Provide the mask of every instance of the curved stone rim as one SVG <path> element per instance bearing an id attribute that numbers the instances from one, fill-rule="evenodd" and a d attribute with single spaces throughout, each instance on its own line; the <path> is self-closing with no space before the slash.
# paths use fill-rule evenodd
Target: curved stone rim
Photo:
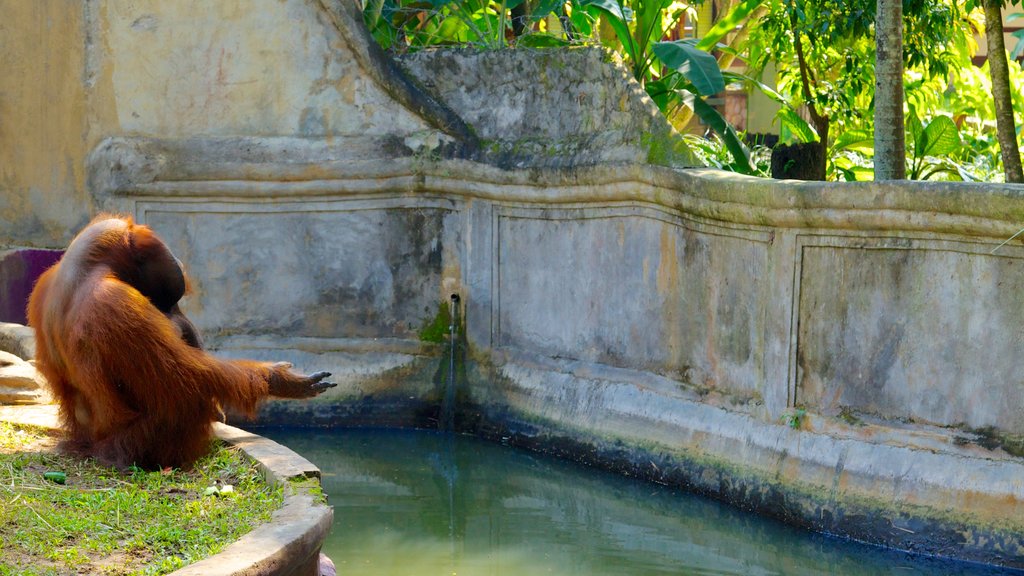
<path id="1" fill-rule="evenodd" d="M 94 193 L 102 206 L 115 198 L 263 198 L 304 200 L 317 197 L 374 196 L 401 194 L 429 194 L 459 200 L 479 199 L 550 204 L 640 202 L 663 207 L 691 217 L 707 218 L 721 223 L 770 228 L 823 229 L 860 231 L 881 230 L 966 235 L 986 239 L 1009 239 L 1024 228 L 1024 186 L 1017 184 L 983 184 L 955 182 L 869 182 L 847 183 L 768 180 L 707 168 L 673 168 L 636 163 L 563 167 L 529 167 L 511 170 L 457 157 L 427 157 L 393 138 L 361 137 L 338 141 L 285 137 L 231 137 L 180 141 L 145 138 L 111 138 L 98 145 L 90 156 L 90 178 Z M 191 148 L 212 152 L 199 159 Z"/>

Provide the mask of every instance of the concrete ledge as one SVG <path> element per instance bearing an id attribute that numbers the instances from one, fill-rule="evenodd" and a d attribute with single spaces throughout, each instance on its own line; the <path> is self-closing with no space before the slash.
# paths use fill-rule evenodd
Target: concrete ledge
<path id="1" fill-rule="evenodd" d="M 398 193 L 432 194 L 447 198 L 476 199 L 513 203 L 551 204 L 641 202 L 732 225 L 820 230 L 915 232 L 966 235 L 1003 241 L 1018 232 L 1024 216 L 1024 186 L 1013 184 L 976 184 L 959 182 L 839 183 L 766 180 L 710 169 L 677 169 L 636 162 L 608 163 L 603 165 L 509 170 L 479 162 L 444 155 L 443 144 L 433 150 L 413 149 L 406 142 L 383 137 L 353 137 L 341 141 L 288 137 L 198 138 L 180 141 L 145 138 L 111 138 L 98 145 L 90 157 L 90 182 L 103 209 L 120 210 L 133 203 L 152 199 L 243 198 L 250 201 L 363 196 L 389 196 Z"/>
<path id="2" fill-rule="evenodd" d="M 35 350 L 35 335 L 33 329 L 21 324 L 16 323 L 0 322 L 0 350 L 11 353 L 18 357 L 26 360 L 30 360 L 34 358 Z"/>
<path id="3" fill-rule="evenodd" d="M 974 445 L 961 445 L 952 436 L 943 441 L 938 431 L 927 436 L 919 427 L 902 431 L 889 426 L 844 426 L 808 413 L 796 427 L 708 405 L 679 393 L 666 393 L 648 379 L 628 379 L 597 366 L 569 371 L 511 356 L 496 367 L 474 367 L 488 376 L 473 379 L 493 383 L 487 386 L 470 385 L 470 400 L 455 417 L 457 428 L 486 437 L 602 467 L 631 476 L 683 488 L 802 527 L 863 542 L 925 554 L 1024 569 L 1024 546 L 1018 535 L 1024 533 L 1024 459 Z"/>
<path id="4" fill-rule="evenodd" d="M 274 513 L 270 522 L 259 526 L 217 554 L 173 572 L 174 576 L 315 576 L 319 574 L 319 552 L 333 521 L 333 510 L 311 493 L 310 485 L 298 481 L 313 479 L 319 480 L 320 470 L 307 460 L 275 442 L 230 426 L 218 424 L 214 428 L 218 438 L 241 449 L 248 457 L 257 462 L 269 483 L 285 485 L 284 505 Z M 22 407 L 0 407 L 0 420 L 49 428 L 58 428 L 56 405 Z"/>

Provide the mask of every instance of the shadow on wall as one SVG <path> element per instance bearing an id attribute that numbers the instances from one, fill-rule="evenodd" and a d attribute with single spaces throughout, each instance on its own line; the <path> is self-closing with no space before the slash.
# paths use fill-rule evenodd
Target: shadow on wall
<path id="1" fill-rule="evenodd" d="M 63 250 L 29 249 L 21 249 L 0 254 L 0 322 L 9 322 L 26 325 L 26 308 L 29 296 L 37 278 L 48 268 L 58 261 L 63 254 Z"/>

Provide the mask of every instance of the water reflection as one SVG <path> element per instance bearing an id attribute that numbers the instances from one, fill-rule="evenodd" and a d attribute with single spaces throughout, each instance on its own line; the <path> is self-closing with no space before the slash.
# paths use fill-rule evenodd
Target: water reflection
<path id="1" fill-rule="evenodd" d="M 335 510 L 335 525 L 323 550 L 335 560 L 339 574 L 364 575 L 621 575 L 685 574 L 690 575 L 875 575 L 998 574 L 977 566 L 925 559 L 814 535 L 701 498 L 465 437 L 423 432 L 344 430 L 261 430 L 262 434 L 284 443 L 322 468 L 324 487 Z"/>

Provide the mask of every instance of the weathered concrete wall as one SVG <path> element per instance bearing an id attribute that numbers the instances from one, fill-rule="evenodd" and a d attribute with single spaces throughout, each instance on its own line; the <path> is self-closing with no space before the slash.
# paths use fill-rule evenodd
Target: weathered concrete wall
<path id="1" fill-rule="evenodd" d="M 84 74 L 86 31 L 84 11 L 85 3 L 65 0 L 45 0 L 26 2 L 19 0 L 0 0 L 0 60 L 5 63 L 0 79 L 0 246 L 11 244 L 55 247 L 68 241 L 70 232 L 82 224 L 90 203 L 85 187 L 85 157 L 87 153 L 87 97 Z"/>
<path id="2" fill-rule="evenodd" d="M 731 272 L 742 269 L 753 278 L 767 273 L 769 235 L 761 231 L 731 229 L 682 217 L 654 206 L 619 206 L 611 203 L 571 208 L 494 206 L 493 235 L 501 238 L 490 266 L 499 280 L 490 287 L 496 311 L 492 346 L 532 351 L 540 354 L 653 372 L 706 391 L 732 392 L 759 398 L 764 387 L 763 320 L 769 303 L 764 283 L 738 281 Z"/>
<path id="3" fill-rule="evenodd" d="M 991 254 L 992 245 L 960 241 L 939 241 L 900 237 L 862 239 L 817 237 L 801 239 L 797 356 L 797 401 L 826 413 L 846 408 L 891 419 L 905 419 L 942 426 L 995 427 L 1017 434 L 1024 434 L 1024 380 L 1015 359 L 1024 357 L 1024 313 L 1019 300 L 1024 288 L 1024 266 L 1019 248 L 1001 248 L 996 256 Z"/>
<path id="4" fill-rule="evenodd" d="M 0 56 L 8 65 L 0 83 L 0 244 L 57 248 L 65 244 L 98 210 L 86 179 L 87 155 L 108 137 L 128 135 L 179 139 L 198 136 L 290 136 L 332 138 L 349 136 L 435 133 L 436 114 L 427 121 L 399 102 L 410 100 L 401 81 L 381 82 L 382 71 L 364 46 L 347 40 L 336 20 L 349 17 L 340 0 L 227 0 L 213 4 L 197 0 L 156 1 L 144 0 L 35 1 L 5 0 L 0 4 L 4 17 L 0 27 Z M 418 112 L 434 110 L 435 103 L 420 103 Z"/>
<path id="5" fill-rule="evenodd" d="M 623 66 L 609 66 L 614 56 L 598 48 L 574 48 L 572 58 L 566 58 L 566 51 L 525 49 L 512 51 L 443 50 L 418 52 L 401 57 L 400 62 L 429 92 L 438 96 L 472 126 L 481 143 L 477 158 L 506 167 L 559 166 L 605 162 L 648 162 L 665 165 L 692 166 L 694 162 L 657 108 Z"/>
<path id="6" fill-rule="evenodd" d="M 359 73 L 359 64 L 319 3 L 305 0 L 272 1 L 230 0 L 211 4 L 198 0 L 174 1 L 103 0 L 92 15 L 92 30 L 102 40 L 91 55 L 98 91 L 106 91 L 103 104 L 109 111 L 104 132 L 170 138 L 200 135 L 280 135 L 323 136 L 353 134 L 380 134 L 424 128 L 423 120 L 392 104 L 384 91 L 365 74 Z"/>

